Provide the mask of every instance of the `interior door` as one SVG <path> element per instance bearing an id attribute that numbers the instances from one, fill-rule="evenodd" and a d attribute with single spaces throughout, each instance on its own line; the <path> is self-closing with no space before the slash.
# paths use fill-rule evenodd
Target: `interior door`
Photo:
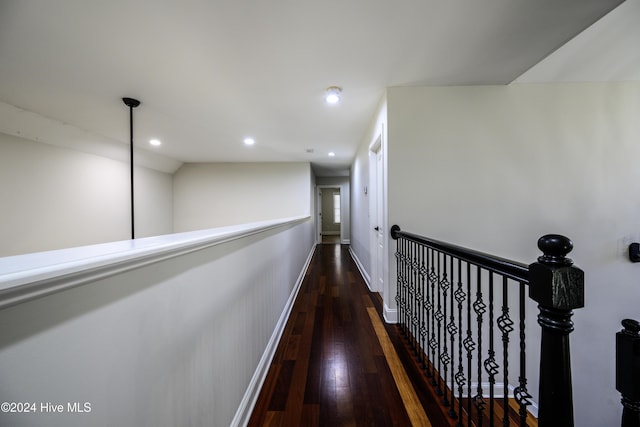
<path id="1" fill-rule="evenodd" d="M 381 135 L 370 147 L 369 158 L 369 182 L 370 188 L 369 199 L 369 223 L 371 232 L 370 237 L 371 277 L 370 287 L 372 291 L 377 292 L 384 296 L 385 249 L 385 240 L 384 183 L 384 164 Z"/>
<path id="2" fill-rule="evenodd" d="M 383 166 L 382 151 L 380 148 L 376 154 L 376 183 L 375 187 L 376 195 L 376 206 L 375 210 L 376 216 L 376 225 L 375 229 L 376 241 L 376 259 L 377 257 L 375 278 L 377 281 L 374 286 L 377 291 L 381 293 L 383 292 L 384 278 L 384 235 L 385 231 L 384 226 L 383 205 Z"/>

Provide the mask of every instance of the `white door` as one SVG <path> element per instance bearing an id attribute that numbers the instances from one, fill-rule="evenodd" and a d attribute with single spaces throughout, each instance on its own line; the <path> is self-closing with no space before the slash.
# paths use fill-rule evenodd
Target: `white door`
<path id="1" fill-rule="evenodd" d="M 377 280 L 375 287 L 382 294 L 384 281 L 384 274 L 383 270 L 384 262 L 384 233 L 385 233 L 383 217 L 383 183 L 382 170 L 383 162 L 381 149 L 380 148 L 376 154 L 376 215 L 376 226 L 374 230 L 376 231 L 376 246 L 377 270 L 375 276 Z"/>
<path id="2" fill-rule="evenodd" d="M 370 205 L 371 249 L 371 291 L 383 293 L 384 289 L 385 241 L 384 208 L 383 177 L 383 169 L 384 163 L 380 136 L 370 148 L 370 185 L 371 189 L 370 194 Z"/>

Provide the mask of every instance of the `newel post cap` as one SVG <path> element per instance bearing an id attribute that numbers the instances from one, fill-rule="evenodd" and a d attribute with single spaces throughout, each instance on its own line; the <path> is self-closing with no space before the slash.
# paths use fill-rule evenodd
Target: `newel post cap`
<path id="1" fill-rule="evenodd" d="M 640 338 L 640 322 L 637 321 L 632 319 L 625 319 L 621 321 L 621 323 L 624 329 L 621 332 L 627 335 Z"/>
<path id="2" fill-rule="evenodd" d="M 584 307 L 584 272 L 573 265 L 573 261 L 566 256 L 573 248 L 573 244 L 570 239 L 564 236 L 555 234 L 551 234 L 541 237 L 538 241 L 538 247 L 543 253 L 536 262 L 529 266 L 529 296 L 543 307 L 552 309 L 569 310 Z"/>

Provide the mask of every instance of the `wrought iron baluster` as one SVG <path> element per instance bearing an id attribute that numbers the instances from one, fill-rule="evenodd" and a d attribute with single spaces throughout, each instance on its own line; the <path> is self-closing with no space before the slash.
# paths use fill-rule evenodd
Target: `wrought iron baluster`
<path id="1" fill-rule="evenodd" d="M 396 242 L 396 250 L 395 254 L 396 262 L 396 293 L 395 297 L 396 305 L 398 312 L 398 320 L 400 323 L 400 330 L 402 327 L 401 321 L 402 319 L 402 306 L 401 302 L 402 296 L 402 284 L 401 253 L 403 238 L 398 238 Z"/>
<path id="2" fill-rule="evenodd" d="M 484 410 L 486 404 L 483 396 L 482 381 L 482 331 L 483 317 L 486 310 L 486 305 L 483 301 L 482 284 L 482 269 L 478 267 L 477 270 L 477 285 L 476 300 L 474 303 L 473 307 L 476 314 L 477 328 L 477 374 L 478 378 L 477 389 L 477 394 L 474 398 L 475 405 L 477 410 L 478 418 L 478 427 L 482 427 L 483 424 Z"/>
<path id="3" fill-rule="evenodd" d="M 442 306 L 441 302 L 442 292 L 441 256 L 441 252 L 437 252 L 437 262 L 436 264 L 438 281 L 437 286 L 437 309 L 436 313 L 437 327 L 437 370 L 438 374 L 436 377 L 437 384 L 436 393 L 440 396 L 444 394 L 441 386 L 442 378 L 442 361 L 441 357 L 442 353 L 441 351 L 442 343 L 442 321 L 444 317 L 442 310 Z"/>
<path id="4" fill-rule="evenodd" d="M 398 278 L 399 282 L 399 286 L 400 290 L 397 296 L 398 300 L 399 319 L 400 331 L 404 337 L 404 250 L 405 240 L 400 238 L 399 243 L 400 246 L 399 255 Z"/>
<path id="5" fill-rule="evenodd" d="M 415 355 L 417 359 L 418 357 L 420 349 L 420 343 L 418 339 L 420 336 L 420 301 L 419 297 L 420 293 L 420 287 L 418 286 L 420 275 L 420 263 L 418 257 L 420 249 L 419 245 L 416 242 L 413 246 L 413 265 L 412 263 L 414 280 L 413 291 L 413 315 L 411 319 L 413 334 L 413 339 Z"/>
<path id="6" fill-rule="evenodd" d="M 521 282 L 519 286 L 519 326 L 520 362 L 520 371 L 518 380 L 519 384 L 514 391 L 514 396 L 519 406 L 519 411 L 520 427 L 527 427 L 527 406 L 531 404 L 531 400 L 532 396 L 528 393 L 527 387 L 526 366 L 526 362 L 525 321 L 526 317 L 525 290 L 525 284 Z"/>
<path id="7" fill-rule="evenodd" d="M 472 324 L 471 288 L 472 284 L 471 275 L 471 264 L 467 262 L 467 309 L 467 336 L 464 342 L 465 349 L 467 353 L 467 427 L 471 427 L 472 401 L 472 370 L 473 352 L 475 348 L 475 342 L 473 341 Z"/>
<path id="8" fill-rule="evenodd" d="M 397 300 L 398 318 L 400 328 L 400 332 L 404 335 L 404 310 L 403 305 L 404 287 L 403 283 L 404 271 L 403 257 L 404 243 L 405 239 L 400 238 L 402 239 L 398 239 L 398 263 L 397 267 L 398 275 L 398 291 L 396 297 Z"/>
<path id="9" fill-rule="evenodd" d="M 404 273 L 403 272 L 404 280 L 404 292 L 403 296 L 404 306 L 404 317 L 403 321 L 404 329 L 404 336 L 408 344 L 410 339 L 409 321 L 410 313 L 410 309 L 409 274 L 409 263 L 410 255 L 409 251 L 411 242 L 407 240 L 405 244 Z"/>
<path id="10" fill-rule="evenodd" d="M 457 318 L 458 340 L 458 369 L 455 376 L 456 384 L 458 388 L 458 407 L 459 419 L 456 425 L 458 427 L 462 427 L 463 405 L 463 391 L 465 383 L 465 378 L 463 364 L 463 340 L 462 336 L 463 332 L 463 303 L 466 298 L 466 294 L 463 289 L 462 262 L 459 258 L 457 264 L 457 288 L 454 296 L 457 302 L 458 314 Z"/>
<path id="11" fill-rule="evenodd" d="M 429 347 L 431 350 L 430 367 L 431 365 L 431 379 L 430 383 L 434 386 L 438 384 L 436 379 L 437 375 L 435 368 L 435 352 L 437 344 L 435 334 L 436 323 L 435 316 L 435 285 L 438 279 L 435 269 L 435 251 L 431 248 L 430 265 L 430 270 L 429 279 L 431 287 L 430 312 L 431 336 L 429 342 Z"/>
<path id="12" fill-rule="evenodd" d="M 410 306 L 409 279 L 409 268 L 410 252 L 409 254 L 410 246 L 411 241 L 407 240 L 405 242 L 404 272 L 404 294 L 403 298 L 404 302 L 404 309 L 405 317 L 403 322 L 405 329 L 405 338 L 409 340 L 410 333 L 409 326 Z"/>
<path id="13" fill-rule="evenodd" d="M 424 354 L 425 346 L 425 310 L 426 310 L 424 298 L 425 286 L 425 275 L 426 269 L 424 261 L 425 249 L 424 245 L 419 245 L 419 262 L 420 266 L 419 270 L 420 280 L 419 303 L 420 308 L 419 311 L 419 320 L 420 324 L 419 333 L 419 345 L 420 349 L 419 356 L 419 364 L 423 370 L 425 367 L 425 358 Z"/>
<path id="14" fill-rule="evenodd" d="M 495 360 L 494 335 L 494 279 L 493 272 L 489 272 L 489 314 L 488 318 L 489 330 L 489 343 L 488 358 L 484 361 L 484 366 L 489 376 L 489 414 L 490 426 L 494 427 L 495 405 L 495 376 L 497 373 L 498 366 Z"/>
<path id="15" fill-rule="evenodd" d="M 455 408 L 455 397 L 454 393 L 455 387 L 455 379 L 454 381 L 456 370 L 455 365 L 456 361 L 455 356 L 455 337 L 457 333 L 457 327 L 455 322 L 454 307 L 454 283 L 455 279 L 454 272 L 454 261 L 452 255 L 449 258 L 449 284 L 450 288 L 449 297 L 449 317 L 447 327 L 447 332 L 449 333 L 450 345 L 450 353 L 449 357 L 451 365 L 450 368 L 450 387 L 449 391 L 450 395 L 450 402 L 451 406 L 448 412 L 449 416 L 454 419 L 458 417 Z"/>
<path id="16" fill-rule="evenodd" d="M 441 320 L 443 321 L 443 326 L 442 331 L 444 338 L 442 351 L 439 347 L 439 359 L 442 363 L 443 369 L 440 373 L 442 384 L 442 396 L 443 394 L 442 402 L 444 406 L 448 406 L 450 403 L 447 394 L 447 388 L 446 384 L 448 373 L 450 358 L 448 351 L 447 332 L 448 332 L 447 315 L 448 302 L 447 298 L 450 285 L 447 272 L 447 255 L 444 253 L 442 261 L 442 272 L 441 279 L 439 283 L 440 287 L 440 292 L 442 299 L 444 311 L 441 316 Z M 439 335 L 439 342 L 441 337 Z"/>
<path id="17" fill-rule="evenodd" d="M 409 241 L 405 239 L 403 254 L 404 252 L 403 263 L 403 311 L 404 315 L 403 322 L 403 327 L 404 335 L 405 339 L 408 339 L 408 283 L 407 279 L 408 275 L 408 268 L 407 264 L 408 254 L 408 249 Z"/>
<path id="18" fill-rule="evenodd" d="M 414 267 L 415 261 L 414 252 L 416 244 L 415 242 L 410 242 L 409 249 L 409 257 L 408 266 L 409 276 L 408 299 L 408 320 L 409 334 L 408 338 L 410 346 L 413 350 L 414 356 L 416 355 L 415 336 L 415 329 L 414 331 L 415 323 L 414 321 L 415 317 L 415 278 L 416 271 Z"/>
<path id="19" fill-rule="evenodd" d="M 429 292 L 430 286 L 429 272 L 430 264 L 429 258 L 430 254 L 430 249 L 426 246 L 424 249 L 424 266 L 425 286 L 423 294 L 424 298 L 425 313 L 424 320 L 424 341 L 423 345 L 425 361 L 423 367 L 427 378 L 431 378 L 431 371 L 429 357 L 430 325 L 430 317 L 431 313 L 430 304 L 430 296 Z"/>
<path id="20" fill-rule="evenodd" d="M 505 416 L 503 418 L 503 426 L 508 427 L 510 424 L 510 420 L 508 415 L 509 405 L 508 386 L 509 382 L 508 373 L 508 357 L 509 335 L 513 330 L 513 322 L 510 318 L 509 314 L 508 299 L 508 278 L 503 275 L 502 297 L 502 315 L 497 319 L 498 327 L 502 333 L 503 353 L 503 404 L 505 412 Z"/>

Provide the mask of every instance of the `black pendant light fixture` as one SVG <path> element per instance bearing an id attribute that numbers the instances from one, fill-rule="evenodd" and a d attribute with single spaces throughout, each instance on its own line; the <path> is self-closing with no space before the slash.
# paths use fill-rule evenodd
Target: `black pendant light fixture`
<path id="1" fill-rule="evenodd" d="M 131 207 L 131 239 L 135 239 L 135 228 L 134 221 L 135 223 L 134 208 L 134 159 L 133 136 L 133 108 L 140 106 L 140 101 L 132 98 L 124 97 L 122 99 L 125 105 L 129 107 L 130 117 L 130 185 Z"/>

